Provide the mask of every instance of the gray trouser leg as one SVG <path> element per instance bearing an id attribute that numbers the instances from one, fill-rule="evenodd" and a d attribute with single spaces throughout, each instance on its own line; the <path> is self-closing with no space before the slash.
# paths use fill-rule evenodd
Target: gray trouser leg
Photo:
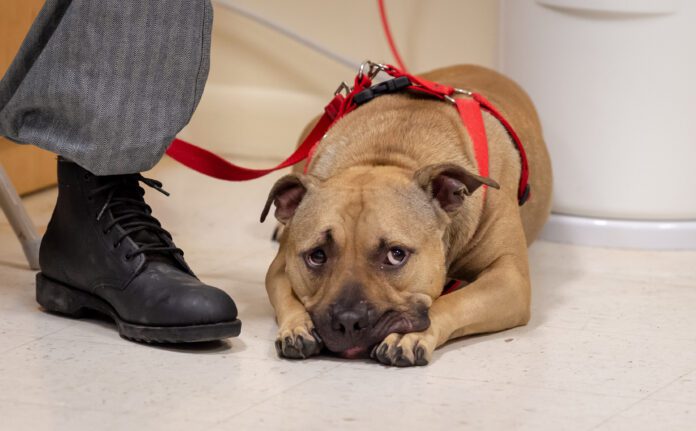
<path id="1" fill-rule="evenodd" d="M 74 161 L 97 175 L 134 173 L 149 169 L 159 160 L 173 138 L 188 122 L 201 96 L 208 75 L 212 8 L 209 0 L 47 0 L 0 85 L 0 134 L 16 142 L 33 144 Z"/>

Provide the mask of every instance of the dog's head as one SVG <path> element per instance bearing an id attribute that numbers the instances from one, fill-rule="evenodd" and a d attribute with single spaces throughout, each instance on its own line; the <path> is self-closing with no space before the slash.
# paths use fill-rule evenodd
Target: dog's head
<path id="1" fill-rule="evenodd" d="M 446 248 L 444 235 L 452 216 L 461 209 L 466 198 L 483 184 L 497 186 L 494 182 L 471 173 L 457 165 L 446 164 L 426 167 L 414 173 L 394 166 L 363 166 L 353 167 L 323 181 L 308 175 L 289 175 L 280 179 L 272 189 L 262 215 L 264 221 L 272 203 L 276 206 L 275 216 L 285 227 L 280 242 L 286 265 L 285 270 L 297 297 L 303 302 L 327 348 L 348 357 L 364 356 L 390 333 L 405 333 L 425 330 L 430 326 L 428 311 L 433 301 L 441 292 L 446 280 Z"/>

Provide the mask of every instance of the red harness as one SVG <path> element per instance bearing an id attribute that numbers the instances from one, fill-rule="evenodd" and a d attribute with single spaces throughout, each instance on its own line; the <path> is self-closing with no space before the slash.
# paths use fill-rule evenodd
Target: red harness
<path id="1" fill-rule="evenodd" d="M 186 166 L 201 173 L 219 179 L 231 181 L 242 181 L 254 179 L 295 164 L 307 158 L 307 168 L 319 142 L 331 127 L 341 118 L 373 98 L 382 94 L 408 90 L 430 96 L 453 104 L 459 112 L 463 124 L 469 134 L 473 144 L 476 161 L 480 175 L 485 177 L 489 176 L 489 165 L 488 142 L 484 126 L 481 110 L 485 110 L 495 117 L 506 129 L 518 150 L 521 160 L 521 172 L 518 188 L 518 201 L 521 206 L 530 196 L 528 161 L 524 148 L 518 136 L 510 124 L 486 98 L 480 94 L 432 82 L 400 70 L 393 66 L 368 62 L 363 64 L 355 78 L 353 87 L 349 88 L 346 83 L 342 83 L 331 101 L 325 108 L 324 113 L 318 122 L 295 152 L 277 166 L 266 169 L 250 169 L 235 165 L 211 152 L 176 138 L 166 152 L 169 156 Z M 372 86 L 372 79 L 380 72 L 384 72 L 394 79 Z M 465 96 L 454 98 L 455 94 Z"/>

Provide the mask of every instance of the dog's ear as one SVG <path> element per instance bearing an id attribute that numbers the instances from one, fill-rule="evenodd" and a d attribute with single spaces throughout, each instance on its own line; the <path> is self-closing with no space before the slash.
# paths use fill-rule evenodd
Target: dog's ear
<path id="1" fill-rule="evenodd" d="M 481 186 L 484 184 L 497 189 L 501 188 L 494 180 L 472 173 L 460 166 L 454 164 L 446 163 L 427 166 L 417 171 L 414 176 L 415 180 L 420 187 L 434 199 L 437 200 L 441 208 L 446 212 L 451 213 L 457 211 L 464 202 L 465 196 L 469 196 Z"/>
<path id="2" fill-rule="evenodd" d="M 260 222 L 264 222 L 270 210 L 271 204 L 274 204 L 276 208 L 275 212 L 275 216 L 280 223 L 285 224 L 291 219 L 304 196 L 307 191 L 307 185 L 312 183 L 308 177 L 293 174 L 289 174 L 279 179 L 274 185 L 269 194 L 265 205 L 261 215 Z"/>

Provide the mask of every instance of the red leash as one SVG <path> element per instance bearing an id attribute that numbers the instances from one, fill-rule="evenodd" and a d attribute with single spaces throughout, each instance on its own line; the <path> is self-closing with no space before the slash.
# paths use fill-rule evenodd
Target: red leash
<path id="1" fill-rule="evenodd" d="M 275 167 L 264 169 L 251 169 L 235 165 L 209 151 L 179 139 L 174 139 L 166 154 L 186 166 L 203 174 L 219 179 L 230 181 L 244 181 L 254 179 L 293 165 L 307 159 L 306 170 L 318 144 L 335 122 L 364 103 L 379 95 L 399 91 L 409 90 L 450 102 L 456 107 L 473 144 L 475 156 L 480 176 L 489 176 L 488 143 L 481 111 L 485 110 L 495 117 L 505 127 L 512 139 L 520 155 L 522 167 L 518 188 L 518 201 L 521 206 L 529 198 L 530 190 L 528 182 L 529 171 L 527 157 L 523 146 L 518 136 L 509 123 L 491 103 L 480 94 L 432 82 L 407 73 L 392 36 L 387 19 L 383 0 L 378 1 L 383 28 L 393 55 L 401 68 L 369 62 L 362 64 L 351 88 L 343 82 L 325 109 L 321 118 L 299 147 L 284 161 Z M 386 73 L 394 79 L 372 87 L 372 79 L 380 72 Z M 466 96 L 462 98 L 453 98 L 458 94 Z"/>
<path id="2" fill-rule="evenodd" d="M 231 181 L 243 181 L 257 178 L 308 159 L 307 166 L 317 145 L 335 122 L 371 99 L 381 94 L 399 91 L 410 90 L 452 103 L 457 108 L 463 124 L 472 140 L 480 176 L 489 176 L 488 143 L 481 113 L 483 108 L 501 122 L 510 135 L 520 155 L 522 166 L 517 197 L 521 206 L 529 196 L 527 157 L 519 137 L 509 123 L 491 103 L 480 94 L 432 82 L 400 70 L 393 66 L 368 62 L 363 64 L 355 78 L 353 87 L 349 89 L 345 83 L 338 89 L 345 90 L 345 95 L 339 91 L 325 108 L 324 113 L 316 125 L 295 152 L 279 165 L 266 169 L 250 169 L 235 165 L 211 152 L 179 139 L 175 139 L 167 151 L 168 155 L 191 169 L 215 178 Z M 381 71 L 395 79 L 372 87 L 372 79 Z M 397 86 L 396 82 L 400 77 L 403 85 Z M 458 94 L 464 95 L 464 98 L 453 98 Z"/>
<path id="3" fill-rule="evenodd" d="M 384 0 L 378 0 L 378 5 L 383 29 L 389 45 L 391 51 L 400 69 L 406 73 L 407 69 L 400 55 L 393 38 L 388 20 L 386 15 L 386 11 L 384 3 Z"/>

